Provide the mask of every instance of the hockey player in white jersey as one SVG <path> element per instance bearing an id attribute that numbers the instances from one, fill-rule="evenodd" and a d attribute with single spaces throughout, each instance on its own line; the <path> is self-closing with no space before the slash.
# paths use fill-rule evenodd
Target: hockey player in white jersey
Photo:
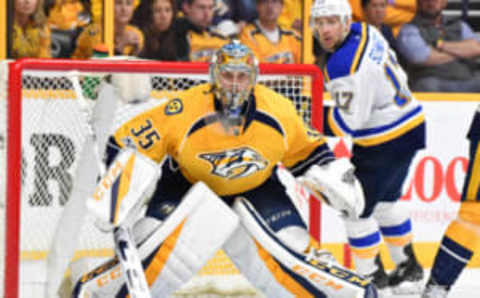
<path id="1" fill-rule="evenodd" d="M 353 254 L 357 272 L 370 277 L 382 292 L 407 293 L 418 293 L 421 289 L 423 271 L 416 258 L 412 248 L 412 225 L 408 215 L 396 202 L 401 196 L 402 187 L 410 165 L 417 151 L 425 147 L 425 120 L 421 105 L 414 99 L 407 84 L 407 76 L 397 61 L 394 51 L 390 49 L 387 42 L 375 28 L 364 23 L 352 23 L 351 18 L 351 9 L 347 0 L 316 0 L 311 10 L 311 25 L 315 36 L 326 53 L 324 71 L 326 87 L 335 103 L 326 114 L 324 126 L 327 135 L 348 136 L 353 140 L 353 156 L 351 160 L 355 167 L 355 174 L 361 182 L 366 198 L 366 207 L 360 218 L 355 220 L 347 219 L 345 223 L 348 239 Z M 391 275 L 387 275 L 379 258 L 379 246 L 382 236 L 388 247 L 396 268 Z"/>
<path id="2" fill-rule="evenodd" d="M 107 151 L 109 170 L 97 187 L 94 197 L 88 204 L 100 218 L 107 218 L 110 224 L 118 224 L 120 218 L 129 218 L 123 205 L 136 206 L 129 202 L 131 190 L 151 179 L 156 187 L 149 201 L 146 216 L 136 223 L 133 230 L 148 287 L 152 297 L 168 297 L 186 283 L 221 246 L 240 271 L 253 285 L 269 298 L 306 297 L 377 298 L 376 289 L 370 281 L 320 256 L 317 245 L 307 232 L 305 220 L 295 203 L 298 185 L 293 175 L 301 177 L 303 182 L 346 216 L 356 219 L 364 208 L 363 192 L 348 160 L 334 158 L 323 135 L 307 128 L 288 99 L 256 82 L 258 70 L 256 60 L 249 48 L 235 41 L 222 47 L 215 56 L 210 69 L 210 83 L 200 85 L 178 94 L 176 98 L 139 114 L 116 130 L 112 137 Z M 77 279 L 72 297 L 126 297 L 135 274 L 122 276 L 118 257 Z M 143 174 L 136 186 L 131 177 L 149 168 L 152 160 L 162 165 L 161 178 L 157 182 L 152 174 Z"/>

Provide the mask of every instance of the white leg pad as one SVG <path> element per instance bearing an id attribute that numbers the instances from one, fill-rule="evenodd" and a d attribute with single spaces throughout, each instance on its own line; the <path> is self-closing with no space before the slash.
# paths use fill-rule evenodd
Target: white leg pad
<path id="1" fill-rule="evenodd" d="M 338 266 L 332 266 L 316 261 L 307 262 L 307 256 L 295 252 L 284 245 L 267 225 L 249 202 L 244 199 L 237 199 L 234 205 L 234 209 L 240 217 L 242 224 L 224 246 L 225 251 L 243 274 L 261 291 L 268 297 L 337 297 L 341 298 L 370 297 L 376 297 L 375 289 L 368 281 L 352 272 Z"/>
<path id="2" fill-rule="evenodd" d="M 289 247 L 289 248 L 298 253 L 302 253 L 306 251 L 310 243 L 310 236 L 309 232 L 305 229 L 301 227 L 297 226 L 288 226 L 278 231 L 276 234 L 280 241 Z"/>
<path id="3" fill-rule="evenodd" d="M 151 232 L 146 227 L 148 222 L 143 220 L 134 227 L 134 236 L 136 241 L 143 241 L 138 248 L 140 258 L 143 260 L 155 253 L 154 259 L 150 264 L 155 263 L 156 268 L 145 267 L 146 278 L 153 297 L 167 297 L 177 290 L 193 277 L 216 252 L 231 235 L 238 225 L 239 220 L 237 215 L 203 183 L 197 183 L 190 190 L 183 199 L 181 204 L 173 212 L 155 231 Z M 124 285 L 124 280 L 121 276 L 120 263 L 103 270 L 95 270 L 85 275 L 80 280 L 82 291 L 101 297 L 109 297 L 118 292 Z M 93 278 L 85 278 L 89 275 L 93 275 Z M 110 279 L 109 276 L 115 276 L 115 279 Z M 76 294 L 80 293 L 78 288 Z M 73 297 L 84 297 L 75 295 Z"/>

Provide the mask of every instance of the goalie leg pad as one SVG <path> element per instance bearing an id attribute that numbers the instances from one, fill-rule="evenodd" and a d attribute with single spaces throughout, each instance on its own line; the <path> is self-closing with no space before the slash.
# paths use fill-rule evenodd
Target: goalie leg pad
<path id="1" fill-rule="evenodd" d="M 230 236 L 238 225 L 238 218 L 234 212 L 203 183 L 197 183 L 186 195 L 180 204 L 166 220 L 152 234 L 142 228 L 142 232 L 148 238 L 141 240 L 145 237 L 135 237 L 136 241 L 140 240 L 139 249 L 139 255 L 142 260 L 145 276 L 153 297 L 167 297 L 182 286 L 195 275 L 198 270 L 207 262 Z M 105 297 L 110 297 L 127 291 L 123 278 L 118 278 L 122 275 L 120 265 L 115 259 L 83 276 L 77 283 L 73 297 L 82 297 L 80 293 L 89 293 Z M 139 235 L 138 226 L 148 226 L 144 223 L 139 223 L 134 230 L 134 234 Z M 108 276 L 115 276 L 114 281 Z"/>
<path id="2" fill-rule="evenodd" d="M 247 200 L 239 197 L 234 204 L 234 209 L 241 219 L 242 224 L 223 247 L 225 251 L 243 274 L 260 290 L 268 297 L 376 297 L 376 290 L 370 282 L 350 271 L 338 266 L 328 265 L 317 260 L 308 260 L 307 256 L 296 252 L 284 245 Z"/>

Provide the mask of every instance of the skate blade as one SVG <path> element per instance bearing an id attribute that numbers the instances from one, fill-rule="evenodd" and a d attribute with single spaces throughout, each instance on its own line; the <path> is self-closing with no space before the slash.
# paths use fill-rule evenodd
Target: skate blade
<path id="1" fill-rule="evenodd" d="M 421 280 L 417 281 L 405 281 L 394 287 L 391 287 L 392 294 L 397 295 L 412 295 L 421 294 L 423 290 L 423 282 L 424 281 Z"/>

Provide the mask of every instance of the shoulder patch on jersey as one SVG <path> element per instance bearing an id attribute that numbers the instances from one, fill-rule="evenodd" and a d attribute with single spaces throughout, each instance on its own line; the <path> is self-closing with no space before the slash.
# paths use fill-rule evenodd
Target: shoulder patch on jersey
<path id="1" fill-rule="evenodd" d="M 173 115 L 181 113 L 183 110 L 183 105 L 182 101 L 178 98 L 176 98 L 171 100 L 166 104 L 165 109 L 165 114 L 168 115 Z"/>

